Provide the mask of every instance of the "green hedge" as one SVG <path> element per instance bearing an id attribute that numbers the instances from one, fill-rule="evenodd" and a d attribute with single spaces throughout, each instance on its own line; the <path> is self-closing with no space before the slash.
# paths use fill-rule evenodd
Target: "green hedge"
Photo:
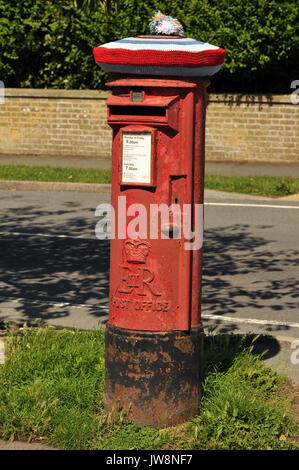
<path id="1" fill-rule="evenodd" d="M 133 0 L 87 1 L 71 0 L 66 2 L 61 0 L 0 0 L 0 79 L 4 82 L 6 87 L 63 88 L 103 88 L 107 77 L 94 63 L 92 51 L 94 46 L 130 35 L 149 33 L 148 23 L 151 16 L 158 10 L 176 17 L 181 21 L 188 36 L 218 45 L 228 50 L 224 67 L 212 80 L 212 86 L 209 90 L 231 92 L 290 93 L 290 83 L 298 78 L 298 17 L 296 1 L 242 0 L 192 0 L 188 1 L 178 0 L 157 1 L 153 0 Z M 87 5 L 84 9 L 79 7 L 80 3 Z M 90 10 L 88 4 L 94 6 Z"/>

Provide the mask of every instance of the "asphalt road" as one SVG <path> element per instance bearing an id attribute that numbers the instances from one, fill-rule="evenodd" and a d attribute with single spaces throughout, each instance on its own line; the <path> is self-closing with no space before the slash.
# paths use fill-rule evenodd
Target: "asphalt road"
<path id="1" fill-rule="evenodd" d="M 8 319 L 20 323 L 41 318 L 56 326 L 91 328 L 106 323 L 109 285 L 109 243 L 95 239 L 94 228 L 98 219 L 95 215 L 95 207 L 102 202 L 109 202 L 110 194 L 18 191 L 0 191 L 0 241 L 1 245 L 0 298 L 0 320 Z M 205 209 L 203 296 L 202 310 L 205 327 L 217 325 L 217 331 L 254 331 L 299 337 L 298 293 L 299 215 L 299 201 L 250 197 L 207 191 Z"/>

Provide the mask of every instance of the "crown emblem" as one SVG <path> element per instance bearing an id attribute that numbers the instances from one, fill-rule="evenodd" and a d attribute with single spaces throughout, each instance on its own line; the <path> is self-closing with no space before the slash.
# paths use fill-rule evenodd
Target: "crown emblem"
<path id="1" fill-rule="evenodd" d="M 150 243 L 146 241 L 136 240 L 132 240 L 130 239 L 125 241 L 124 245 L 125 253 L 127 260 L 127 262 L 132 263 L 145 263 L 151 247 Z"/>

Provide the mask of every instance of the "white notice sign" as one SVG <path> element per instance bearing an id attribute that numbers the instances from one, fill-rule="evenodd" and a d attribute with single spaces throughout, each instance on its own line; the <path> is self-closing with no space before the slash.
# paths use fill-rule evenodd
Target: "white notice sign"
<path id="1" fill-rule="evenodd" d="M 142 183 L 151 184 L 151 133 L 139 133 L 123 132 L 122 159 L 122 183 Z"/>

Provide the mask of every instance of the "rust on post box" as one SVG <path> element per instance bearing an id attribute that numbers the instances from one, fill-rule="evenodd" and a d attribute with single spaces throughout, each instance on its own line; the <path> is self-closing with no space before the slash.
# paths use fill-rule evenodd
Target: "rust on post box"
<path id="1" fill-rule="evenodd" d="M 161 36 L 157 35 L 128 38 L 94 48 L 95 61 L 111 76 L 109 83 L 112 92 L 107 101 L 107 120 L 113 131 L 112 156 L 112 185 L 111 202 L 115 215 L 110 246 L 110 274 L 109 321 L 106 330 L 105 409 L 109 412 L 118 408 L 130 410 L 130 417 L 138 423 L 161 427 L 176 424 L 189 418 L 198 412 L 201 393 L 201 380 L 203 345 L 203 331 L 201 323 L 201 289 L 204 180 L 204 148 L 207 77 L 218 71 L 223 63 L 225 51 L 218 47 L 196 41 L 178 34 L 177 36 Z"/>
<path id="2" fill-rule="evenodd" d="M 108 325 L 106 340 L 106 368 L 105 409 L 110 410 L 116 410 L 120 407 L 130 412 L 136 423 L 162 427 L 179 424 L 197 413 L 201 394 L 201 369 L 198 358 L 202 358 L 203 339 L 203 333 L 201 329 L 193 329 L 189 332 L 170 331 L 157 333 L 141 331 L 130 331 Z"/>

